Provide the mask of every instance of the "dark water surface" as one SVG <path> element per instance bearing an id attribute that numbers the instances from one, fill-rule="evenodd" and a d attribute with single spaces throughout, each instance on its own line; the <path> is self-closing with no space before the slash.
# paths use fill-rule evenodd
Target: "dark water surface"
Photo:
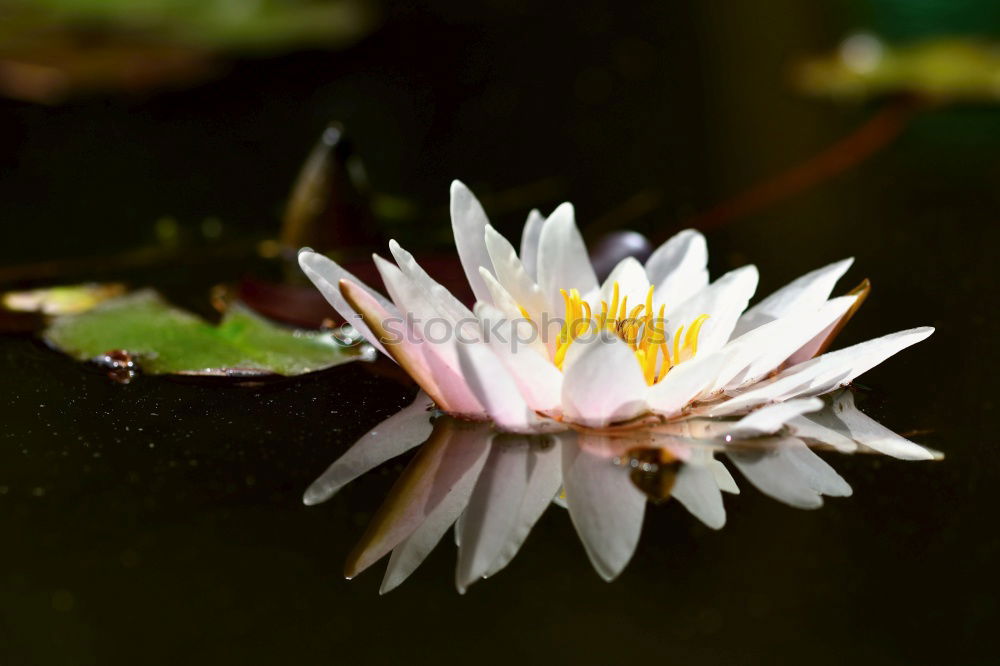
<path id="1" fill-rule="evenodd" d="M 447 539 L 400 589 L 379 598 L 377 570 L 345 582 L 341 573 L 344 558 L 403 466 L 397 461 L 354 483 L 320 507 L 303 507 L 301 493 L 357 437 L 410 401 L 415 389 L 362 363 L 254 387 L 144 376 L 122 386 L 22 335 L 0 339 L 0 664 L 253 663 L 814 663 L 988 663 L 999 617 L 1000 443 L 995 433 L 1000 110 L 982 106 L 920 114 L 896 143 L 844 176 L 708 234 L 713 276 L 748 261 L 759 265 L 763 295 L 812 268 L 852 254 L 857 260 L 840 288 L 871 278 L 873 292 L 838 344 L 929 323 L 936 335 L 865 375 L 865 411 L 882 423 L 946 454 L 944 462 L 922 463 L 837 455 L 836 466 L 855 493 L 808 512 L 777 504 L 742 482 L 743 495 L 725 498 L 729 524 L 719 533 L 704 527 L 673 502 L 649 508 L 636 556 L 618 581 L 605 584 L 593 571 L 564 511 L 547 511 L 510 567 L 459 597 L 453 586 L 454 549 Z M 541 207 L 572 199 L 583 227 L 646 189 L 662 204 L 624 224 L 652 234 L 678 230 L 684 216 L 810 155 L 864 121 L 873 107 L 842 107 L 793 95 L 784 76 L 790 57 L 830 46 L 856 19 L 838 4 L 822 9 L 780 3 L 763 25 L 748 2 L 713 10 L 660 4 L 554 8 L 544 16 L 523 2 L 519 9 L 449 10 L 437 8 L 391 13 L 383 29 L 345 54 L 314 53 L 239 64 L 228 77 L 196 89 L 144 99 L 88 98 L 57 109 L 0 102 L 2 264 L 112 252 L 151 241 L 153 220 L 168 214 L 190 229 L 216 215 L 231 234 L 271 234 L 297 165 L 326 121 L 338 117 L 351 129 L 377 188 L 443 209 L 452 176 L 485 195 L 552 178 Z M 124 272 L 131 283 L 163 286 L 176 301 L 204 310 L 209 286 L 241 275 L 246 264 Z M 516 237 L 521 211 L 499 213 L 498 226 Z"/>

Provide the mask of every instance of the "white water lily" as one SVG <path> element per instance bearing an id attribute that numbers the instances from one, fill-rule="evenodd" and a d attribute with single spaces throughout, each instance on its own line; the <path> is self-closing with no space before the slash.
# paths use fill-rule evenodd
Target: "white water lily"
<path id="1" fill-rule="evenodd" d="M 683 230 L 654 251 L 644 264 L 631 257 L 620 262 L 602 284 L 597 280 L 570 204 L 561 204 L 547 219 L 532 211 L 521 236 L 520 251 L 491 227 L 480 203 L 462 183 L 455 181 L 451 189 L 451 213 L 456 249 L 477 302 L 472 311 L 434 280 L 394 240 L 389 247 L 394 261 L 373 257 L 390 299 L 365 285 L 333 261 L 306 248 L 299 253 L 300 266 L 335 309 L 375 347 L 400 364 L 443 411 L 467 419 L 493 421 L 500 430 L 524 433 L 560 430 L 569 427 L 604 428 L 747 414 L 753 410 L 832 392 L 904 348 L 930 336 L 931 327 L 908 329 L 833 352 L 822 353 L 865 296 L 866 289 L 830 299 L 835 284 L 853 262 L 849 258 L 808 273 L 747 309 L 759 281 L 756 267 L 746 265 L 709 282 L 706 240 L 697 230 Z M 794 406 L 771 412 L 765 425 L 775 430 L 803 415 Z M 394 332 L 392 321 L 403 325 Z"/>

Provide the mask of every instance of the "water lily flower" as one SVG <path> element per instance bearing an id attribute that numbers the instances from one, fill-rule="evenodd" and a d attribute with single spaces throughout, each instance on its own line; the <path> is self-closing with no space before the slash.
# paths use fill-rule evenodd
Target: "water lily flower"
<path id="1" fill-rule="evenodd" d="M 901 350 L 928 337 L 934 329 L 923 327 L 901 331 L 829 353 L 825 350 L 867 294 L 867 283 L 848 295 L 830 298 L 834 285 L 853 263 L 849 258 L 809 272 L 747 309 L 759 281 L 755 266 L 743 266 L 709 282 L 706 240 L 697 230 L 683 230 L 654 251 L 643 264 L 631 257 L 623 260 L 599 283 L 569 203 L 560 204 L 547 218 L 535 211 L 528 216 L 518 250 L 491 226 L 479 201 L 457 180 L 451 186 L 451 218 L 457 252 L 477 302 L 471 310 L 426 273 L 410 253 L 393 240 L 388 247 L 394 261 L 373 257 L 389 298 L 359 281 L 335 262 L 305 247 L 298 256 L 302 269 L 326 298 L 374 347 L 401 365 L 441 410 L 461 418 L 492 421 L 500 430 L 523 433 L 555 431 L 571 428 L 615 428 L 644 423 L 675 424 L 700 418 L 736 416 L 787 403 L 792 406 L 769 412 L 767 427 L 780 427 L 802 416 L 803 400 L 834 391 Z"/>

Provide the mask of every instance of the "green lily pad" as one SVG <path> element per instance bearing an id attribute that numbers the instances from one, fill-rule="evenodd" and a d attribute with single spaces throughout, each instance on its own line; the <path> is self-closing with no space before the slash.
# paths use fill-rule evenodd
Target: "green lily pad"
<path id="1" fill-rule="evenodd" d="M 230 308 L 217 327 L 190 313 L 172 306 L 153 291 L 145 290 L 108 301 L 82 314 L 56 317 L 42 336 L 52 346 L 80 360 L 89 360 L 102 357 L 112 350 L 124 350 L 138 362 L 143 371 L 156 374 L 241 375 L 267 374 L 296 375 L 326 368 L 363 357 L 363 347 L 345 345 L 328 332 L 298 331 L 273 324 L 238 303 Z"/>

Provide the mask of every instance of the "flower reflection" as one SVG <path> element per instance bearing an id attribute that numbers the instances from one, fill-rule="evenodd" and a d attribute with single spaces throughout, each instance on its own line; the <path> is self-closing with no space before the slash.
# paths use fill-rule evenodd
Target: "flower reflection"
<path id="1" fill-rule="evenodd" d="M 453 526 L 458 552 L 455 584 L 461 593 L 474 582 L 499 572 L 515 557 L 530 531 L 551 503 L 565 507 L 593 566 L 606 581 L 615 578 L 625 567 L 637 547 L 647 500 L 676 500 L 708 527 L 719 530 L 727 522 L 722 493 L 739 494 L 739 486 L 729 470 L 732 466 L 752 485 L 770 497 L 799 508 L 818 508 L 825 497 L 847 497 L 853 492 L 849 484 L 812 449 L 825 448 L 843 453 L 872 452 L 909 460 L 938 458 L 939 454 L 895 434 L 856 409 L 851 391 L 842 391 L 824 398 L 788 402 L 759 410 L 739 419 L 696 419 L 653 427 L 599 430 L 577 429 L 554 433 L 526 434 L 497 431 L 489 423 L 460 420 L 435 411 L 433 402 L 423 393 L 410 405 L 366 434 L 306 490 L 304 502 L 311 505 L 327 500 L 343 486 L 386 461 L 422 444 L 348 557 L 344 574 L 351 579 L 391 552 L 380 592 L 392 590 L 406 579 Z"/>

